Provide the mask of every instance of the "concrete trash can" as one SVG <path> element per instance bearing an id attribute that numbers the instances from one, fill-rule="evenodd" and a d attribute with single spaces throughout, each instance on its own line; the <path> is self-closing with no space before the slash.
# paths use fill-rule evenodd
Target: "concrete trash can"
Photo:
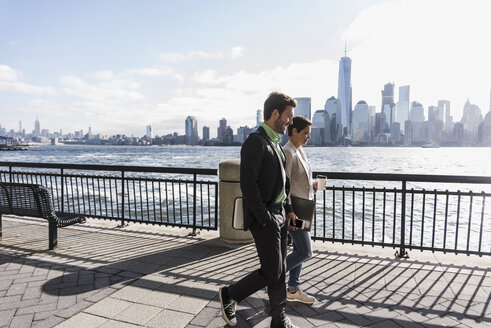
<path id="1" fill-rule="evenodd" d="M 253 242 L 252 234 L 248 231 L 236 230 L 232 227 L 232 219 L 235 199 L 241 196 L 240 181 L 240 159 L 232 159 L 220 163 L 218 172 L 219 180 L 219 214 L 220 222 L 219 226 L 220 240 L 226 243 L 233 244 L 244 244 Z"/>

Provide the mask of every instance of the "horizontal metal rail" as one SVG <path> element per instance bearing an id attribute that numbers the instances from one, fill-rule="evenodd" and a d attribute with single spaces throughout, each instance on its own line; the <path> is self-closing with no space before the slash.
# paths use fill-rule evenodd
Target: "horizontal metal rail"
<path id="1" fill-rule="evenodd" d="M 191 228 L 196 235 L 196 229 L 218 230 L 218 182 L 198 179 L 198 176 L 208 175 L 216 177 L 217 170 L 209 169 L 127 166 L 95 165 L 0 162 L 0 167 L 8 167 L 8 170 L 0 170 L 0 181 L 42 184 L 50 190 L 56 211 L 82 214 L 90 217 L 113 220 L 120 220 L 122 225 L 132 222 Z"/>
<path id="2" fill-rule="evenodd" d="M 328 189 L 316 195 L 317 208 L 311 237 L 315 240 L 398 248 L 397 256 L 407 256 L 407 250 L 432 251 L 482 255 L 491 255 L 491 192 L 491 177 L 479 176 L 421 175 L 369 173 L 318 172 L 313 175 L 326 175 L 330 181 Z M 48 186 L 58 211 L 78 213 L 93 217 L 116 220 L 122 223 L 135 222 L 193 228 L 193 234 L 198 229 L 218 229 L 218 186 L 216 169 L 101 165 L 0 162 L 0 168 L 5 166 L 9 170 L 0 170 L 0 181 L 39 183 Z M 210 176 L 213 181 L 201 180 L 197 176 Z"/>
<path id="3" fill-rule="evenodd" d="M 491 204 L 490 200 L 491 177 L 471 176 L 415 175 L 364 173 L 314 172 L 314 176 L 325 175 L 334 184 L 316 195 L 317 207 L 312 234 L 314 240 L 398 248 L 396 254 L 402 257 L 407 255 L 407 250 L 448 252 L 491 256 Z M 397 188 L 381 187 L 379 181 L 400 184 Z M 420 186 L 432 185 L 436 188 L 425 188 Z M 448 185 L 454 187 L 458 190 L 448 190 Z M 357 186 L 346 186 L 347 182 Z M 488 189 L 478 191 L 473 189 Z M 408 188 L 410 184 L 416 186 Z"/>

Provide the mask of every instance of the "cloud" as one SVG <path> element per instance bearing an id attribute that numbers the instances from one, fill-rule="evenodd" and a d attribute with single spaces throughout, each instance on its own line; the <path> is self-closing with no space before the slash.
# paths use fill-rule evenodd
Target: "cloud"
<path id="1" fill-rule="evenodd" d="M 150 68 L 131 69 L 127 72 L 131 74 L 146 76 L 149 77 L 165 77 L 169 76 L 175 79 L 180 82 L 183 82 L 184 80 L 183 76 L 175 72 L 173 68 L 167 67 L 152 67 Z"/>
<path id="2" fill-rule="evenodd" d="M 231 53 L 231 57 L 233 58 L 237 58 L 243 56 L 243 54 L 245 50 L 243 47 L 237 46 L 238 47 L 233 47 Z"/>
<path id="3" fill-rule="evenodd" d="M 136 101 L 144 99 L 143 95 L 138 92 L 139 84 L 131 80 L 116 79 L 103 81 L 92 84 L 76 76 L 65 75 L 60 78 L 60 83 L 63 93 L 69 96 L 99 102 L 105 104 L 109 103 L 114 105 L 127 101 Z"/>
<path id="4" fill-rule="evenodd" d="M 33 95 L 56 95 L 56 90 L 51 87 L 42 87 L 26 83 L 23 79 L 22 73 L 14 69 L 7 65 L 0 65 L 0 92 L 8 92 L 21 93 Z"/>
<path id="5" fill-rule="evenodd" d="M 232 59 L 238 58 L 242 56 L 245 50 L 244 48 L 239 46 L 234 46 L 229 51 L 221 52 L 207 52 L 200 50 L 191 51 L 186 54 L 180 53 L 164 53 L 160 55 L 160 58 L 165 61 L 173 63 L 177 63 L 194 59 L 198 58 L 207 59 L 215 59 L 234 58 Z"/>
<path id="6" fill-rule="evenodd" d="M 222 117 L 226 118 L 234 131 L 240 126 L 248 125 L 250 127 L 255 125 L 256 110 L 261 109 L 268 94 L 273 91 L 279 91 L 284 92 L 294 97 L 312 97 L 312 112 L 323 107 L 326 100 L 337 92 L 337 78 L 338 62 L 323 59 L 313 62 L 293 63 L 286 66 L 278 66 L 271 69 L 254 72 L 242 70 L 232 74 L 222 74 L 218 71 L 209 69 L 195 73 L 191 79 L 195 85 L 176 90 L 174 97 L 159 105 L 160 108 L 169 108 L 182 116 L 182 123 L 178 130 L 183 132 L 184 120 L 187 115 L 196 116 L 200 130 L 204 124 L 210 127 L 212 136 L 219 121 Z"/>
<path id="7" fill-rule="evenodd" d="M 101 80 L 110 80 L 114 78 L 114 75 L 112 71 L 108 70 L 103 70 L 97 72 L 92 75 L 95 78 Z"/>
<path id="8" fill-rule="evenodd" d="M 353 102 L 363 99 L 380 110 L 380 91 L 385 83 L 396 82 L 396 97 L 399 85 L 411 85 L 411 101 L 416 100 L 422 103 L 426 108 L 437 103 L 438 99 L 449 99 L 454 117 L 460 119 L 463 106 L 468 97 L 486 113 L 489 102 L 489 90 L 491 86 L 491 42 L 491 21 L 488 16 L 491 11 L 491 2 L 478 0 L 473 1 L 421 0 L 401 0 L 384 2 L 363 10 L 346 30 L 340 41 L 348 40 L 348 54 L 352 59 Z"/>

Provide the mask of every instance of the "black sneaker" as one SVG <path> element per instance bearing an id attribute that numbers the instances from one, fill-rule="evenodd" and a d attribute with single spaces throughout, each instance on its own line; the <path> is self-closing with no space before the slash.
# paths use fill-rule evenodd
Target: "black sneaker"
<path id="1" fill-rule="evenodd" d="M 280 325 L 273 325 L 273 323 L 271 323 L 271 327 L 274 328 L 298 328 L 298 327 L 294 325 L 288 317 L 285 317 L 281 323 Z"/>
<path id="2" fill-rule="evenodd" d="M 236 326 L 237 322 L 236 317 L 236 301 L 229 297 L 225 287 L 221 287 L 219 290 L 219 296 L 221 305 L 222 315 L 227 324 L 231 326 Z"/>

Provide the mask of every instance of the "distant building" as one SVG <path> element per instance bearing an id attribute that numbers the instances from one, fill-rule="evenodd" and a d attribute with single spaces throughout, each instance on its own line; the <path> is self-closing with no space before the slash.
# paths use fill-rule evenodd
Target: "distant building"
<path id="1" fill-rule="evenodd" d="M 326 112 L 323 110 L 317 110 L 314 114 L 312 120 L 311 135 L 311 139 L 309 143 L 309 144 L 313 145 L 320 146 L 324 144 L 325 122 L 325 116 Z"/>
<path id="2" fill-rule="evenodd" d="M 217 138 L 219 142 L 224 143 L 226 138 L 227 122 L 228 121 L 224 118 L 222 118 L 219 122 L 219 126 L 217 129 Z"/>
<path id="3" fill-rule="evenodd" d="M 464 140 L 464 126 L 462 123 L 458 122 L 454 124 L 454 127 L 453 136 L 456 141 L 457 144 L 462 144 Z"/>
<path id="4" fill-rule="evenodd" d="M 439 113 L 444 111 L 444 129 L 445 131 L 449 131 L 453 130 L 453 118 L 450 114 L 450 101 L 446 100 L 438 100 L 438 109 Z"/>
<path id="5" fill-rule="evenodd" d="M 390 133 L 390 142 L 393 144 L 399 144 L 401 140 L 401 134 L 400 123 L 396 122 L 394 122 L 391 124 Z"/>
<path id="6" fill-rule="evenodd" d="M 151 140 L 152 138 L 152 128 L 149 124 L 147 127 L 146 125 L 146 136 L 147 140 Z"/>
<path id="7" fill-rule="evenodd" d="M 355 106 L 353 111 L 352 120 L 352 139 L 354 143 L 370 143 L 370 132 L 369 134 L 370 129 L 369 110 L 368 105 L 365 101 L 361 100 Z"/>
<path id="8" fill-rule="evenodd" d="M 438 119 L 438 114 L 437 109 L 439 109 L 435 106 L 429 106 L 428 109 L 428 121 L 433 122 L 437 121 Z"/>
<path id="9" fill-rule="evenodd" d="M 186 141 L 185 143 L 189 145 L 195 145 L 197 144 L 199 140 L 197 126 L 197 119 L 193 116 L 188 116 L 185 121 L 185 131 Z"/>
<path id="10" fill-rule="evenodd" d="M 386 122 L 384 113 L 376 113 L 375 116 L 374 133 L 374 137 L 375 137 L 384 132 Z"/>
<path id="11" fill-rule="evenodd" d="M 233 131 L 230 126 L 227 126 L 226 130 L 225 131 L 225 135 L 224 144 L 229 145 L 231 145 L 232 144 L 234 139 L 233 138 L 234 136 Z"/>
<path id="12" fill-rule="evenodd" d="M 413 123 L 416 122 L 423 122 L 425 121 L 424 110 L 423 106 L 419 102 L 413 101 L 411 107 L 410 115 L 410 119 Z"/>
<path id="13" fill-rule="evenodd" d="M 297 102 L 297 106 L 294 110 L 295 115 L 303 116 L 309 119 L 310 121 L 311 117 L 311 98 L 309 97 L 302 97 L 298 98 L 295 98 Z"/>
<path id="14" fill-rule="evenodd" d="M 202 137 L 203 141 L 206 141 L 210 139 L 209 132 L 210 131 L 209 127 L 205 126 L 203 126 L 202 133 Z"/>
<path id="15" fill-rule="evenodd" d="M 312 120 L 312 127 L 315 128 L 323 129 L 324 127 L 324 121 L 325 111 L 323 110 L 316 110 L 314 114 Z"/>
<path id="16" fill-rule="evenodd" d="M 410 120 L 406 120 L 404 124 L 405 125 L 404 142 L 403 142 L 405 146 L 411 146 L 412 144 L 412 123 Z"/>
<path id="17" fill-rule="evenodd" d="M 396 119 L 396 107 L 394 101 L 394 90 L 395 86 L 394 83 L 387 83 L 382 91 L 381 90 L 382 96 L 382 103 L 381 110 L 385 115 L 386 121 L 384 125 L 384 130 L 389 130 L 391 125 Z"/>
<path id="18" fill-rule="evenodd" d="M 409 120 L 410 100 L 410 86 L 408 85 L 406 86 L 400 86 L 399 89 L 399 99 L 397 103 L 396 110 L 396 121 L 400 123 L 401 125 L 401 129 L 404 133 L 405 129 L 405 121 Z"/>
<path id="19" fill-rule="evenodd" d="M 345 52 L 345 56 L 341 58 L 339 64 L 338 87 L 338 99 L 340 103 L 340 111 L 336 113 L 336 118 L 338 127 L 341 131 L 341 136 L 348 136 L 352 133 L 349 131 L 351 127 L 352 101 L 351 76 L 351 59 L 346 56 L 346 49 Z"/>
<path id="20" fill-rule="evenodd" d="M 421 145 L 427 142 L 426 140 L 425 131 L 425 122 L 423 121 L 411 121 L 412 130 L 411 135 L 412 136 L 411 143 L 413 145 Z"/>
<path id="21" fill-rule="evenodd" d="M 479 126 L 478 133 L 478 143 L 482 145 L 491 146 L 491 109 L 486 115 L 483 121 Z"/>
<path id="22" fill-rule="evenodd" d="M 263 120 L 262 117 L 262 112 L 259 108 L 256 112 L 256 128 L 258 128 L 261 124 Z"/>
<path id="23" fill-rule="evenodd" d="M 374 133 L 375 129 L 375 120 L 376 110 L 376 106 L 368 106 L 369 120 L 369 139 L 371 143 L 373 140 Z"/>
<path id="24" fill-rule="evenodd" d="M 470 138 L 469 142 L 473 143 L 477 141 L 477 136 L 478 128 L 481 123 L 483 119 L 480 108 L 476 105 L 470 103 L 469 98 L 464 106 L 462 119 L 460 121 L 463 125 L 465 130 L 470 134 Z"/>
<path id="25" fill-rule="evenodd" d="M 326 112 L 324 116 L 324 145 L 330 145 L 335 144 L 337 139 L 336 118 L 336 114 L 330 115 Z"/>
<path id="26" fill-rule="evenodd" d="M 238 138 L 234 139 L 234 142 L 242 143 L 241 144 L 245 142 L 245 141 L 249 135 L 253 130 L 247 126 L 242 126 L 237 129 L 237 137 Z"/>
<path id="27" fill-rule="evenodd" d="M 36 118 L 35 123 L 35 128 L 33 132 L 33 135 L 36 136 L 40 136 L 41 132 L 40 126 L 40 122 L 39 122 L 38 118 Z"/>
<path id="28" fill-rule="evenodd" d="M 325 104 L 324 109 L 331 117 L 341 110 L 341 106 L 339 100 L 333 96 L 326 100 Z"/>

